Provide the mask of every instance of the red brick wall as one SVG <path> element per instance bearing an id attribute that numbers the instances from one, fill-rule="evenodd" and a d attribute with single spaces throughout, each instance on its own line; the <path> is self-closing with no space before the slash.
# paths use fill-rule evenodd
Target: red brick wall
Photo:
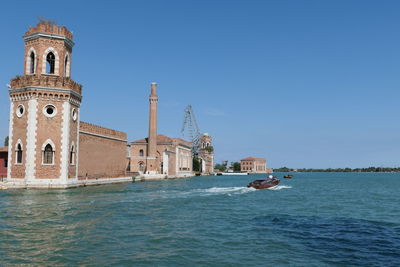
<path id="1" fill-rule="evenodd" d="M 147 158 L 147 144 L 132 144 L 130 150 L 131 148 L 131 167 L 130 165 L 131 172 L 138 172 L 139 170 L 139 163 L 141 162 L 145 163 L 144 164 L 146 170 Z M 143 150 L 143 156 L 140 156 L 140 150 Z"/>
<path id="2" fill-rule="evenodd" d="M 126 133 L 121 132 L 86 123 L 82 122 L 80 124 L 79 147 L 79 154 L 78 179 L 84 179 L 107 178 L 126 177 L 126 171 L 128 159 L 127 158 L 127 146 Z M 113 139 L 111 138 L 125 137 L 125 139 L 119 140 Z"/>
<path id="3" fill-rule="evenodd" d="M 79 109 L 76 105 L 71 105 L 70 111 L 69 111 L 71 115 L 70 124 L 70 140 L 68 156 L 68 178 L 72 178 L 76 177 L 76 173 L 77 157 L 78 154 L 77 149 L 78 139 L 77 141 L 78 127 L 78 115 Z M 75 156 L 75 158 L 71 165 L 70 156 L 71 147 L 72 143 L 74 144 Z M 77 119 L 74 121 L 72 117 L 72 111 L 74 108 L 77 114 Z"/>
<path id="4" fill-rule="evenodd" d="M 27 135 L 27 131 L 29 111 L 28 102 L 26 101 L 14 101 L 13 114 L 13 125 L 12 142 L 10 142 L 11 150 L 12 151 L 11 158 L 11 162 L 8 163 L 8 166 L 11 167 L 11 178 L 25 178 L 25 167 L 26 159 L 27 141 L 26 143 Z M 19 138 L 22 144 L 22 164 L 16 164 L 16 147 Z M 17 109 L 20 104 L 23 104 L 25 112 L 20 118 L 16 114 Z"/>
<path id="5" fill-rule="evenodd" d="M 93 133 L 106 136 L 109 137 L 116 138 L 120 139 L 127 140 L 127 134 L 123 132 L 99 126 L 89 123 L 81 121 L 80 124 L 80 131 L 86 132 Z"/>
<path id="6" fill-rule="evenodd" d="M 7 168 L 4 167 L 5 161 L 9 160 L 8 159 L 8 153 L 6 152 L 0 152 L 0 178 L 3 178 L 7 176 Z"/>
<path id="7" fill-rule="evenodd" d="M 37 111 L 37 125 L 36 148 L 36 171 L 35 175 L 37 179 L 44 178 L 56 178 L 60 177 L 61 173 L 60 162 L 61 164 L 61 136 L 63 109 L 63 102 L 59 102 L 48 100 L 38 100 Z M 49 138 L 54 144 L 55 146 L 54 160 L 53 165 L 43 165 L 43 154 L 42 147 Z M 54 117 L 50 118 L 44 115 L 43 109 L 48 103 L 56 107 L 57 113 Z"/>

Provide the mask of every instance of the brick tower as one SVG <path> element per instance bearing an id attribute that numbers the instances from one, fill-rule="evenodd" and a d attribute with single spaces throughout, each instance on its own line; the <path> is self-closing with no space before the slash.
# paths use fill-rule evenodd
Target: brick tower
<path id="1" fill-rule="evenodd" d="M 151 93 L 149 99 L 150 104 L 149 127 L 148 141 L 147 158 L 147 174 L 157 174 L 158 165 L 157 162 L 157 110 L 158 98 L 156 90 L 157 90 L 157 84 L 153 82 L 151 85 Z"/>
<path id="2" fill-rule="evenodd" d="M 9 165 L 7 177 L 7 182 L 10 187 L 67 187 L 77 182 L 79 126 L 80 105 L 82 97 L 82 86 L 71 79 L 71 66 L 72 48 L 74 44 L 72 40 L 72 33 L 65 27 L 48 22 L 41 22 L 35 27 L 30 27 L 23 37 L 25 44 L 25 54 L 24 75 L 12 79 L 9 91 L 10 97 L 9 158 Z"/>

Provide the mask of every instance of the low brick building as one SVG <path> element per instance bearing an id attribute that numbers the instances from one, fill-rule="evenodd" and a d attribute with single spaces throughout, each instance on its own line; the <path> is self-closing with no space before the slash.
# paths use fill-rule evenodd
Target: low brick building
<path id="1" fill-rule="evenodd" d="M 240 163 L 241 165 L 241 172 L 254 173 L 271 173 L 272 171 L 272 169 L 266 167 L 266 159 L 262 158 L 252 157 L 246 157 L 248 158 L 241 159 Z"/>
<path id="2" fill-rule="evenodd" d="M 91 179 L 108 178 L 127 177 L 126 173 L 128 161 L 127 148 L 128 141 L 126 133 L 110 129 L 84 122 L 80 122 L 79 135 L 79 158 L 78 162 L 79 166 L 78 171 L 78 180 Z"/>
<path id="3" fill-rule="evenodd" d="M 173 138 L 159 134 L 157 136 L 157 146 L 155 166 L 148 166 L 148 164 L 154 164 L 148 160 L 148 138 L 138 140 L 131 143 L 130 155 L 131 161 L 130 170 L 133 172 L 138 172 L 141 174 L 151 174 L 149 169 L 153 169 L 156 175 L 159 174 L 167 176 L 177 177 L 192 176 L 192 166 L 191 143 L 188 142 L 179 138 Z"/>
<path id="4" fill-rule="evenodd" d="M 8 147 L 0 147 L 0 180 L 1 182 L 3 178 L 7 177 L 8 158 Z"/>

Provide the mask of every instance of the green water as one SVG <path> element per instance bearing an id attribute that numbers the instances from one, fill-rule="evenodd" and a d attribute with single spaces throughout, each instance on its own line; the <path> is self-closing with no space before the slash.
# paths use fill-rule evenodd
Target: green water
<path id="1" fill-rule="evenodd" d="M 336 173 L 298 173 L 292 180 L 282 179 L 280 185 L 272 190 L 256 190 L 246 188 L 247 183 L 262 176 L 219 176 L 90 187 L 65 190 L 14 190 L 0 191 L 0 265 L 81 266 L 101 266 L 110 265 L 133 266 L 275 266 L 280 265 L 303 266 L 348 265 L 359 266 L 400 266 L 400 174 Z"/>

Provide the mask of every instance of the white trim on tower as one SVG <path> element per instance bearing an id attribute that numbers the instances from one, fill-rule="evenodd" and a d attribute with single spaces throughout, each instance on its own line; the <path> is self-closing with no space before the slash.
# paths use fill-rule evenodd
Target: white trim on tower
<path id="1" fill-rule="evenodd" d="M 60 162 L 61 166 L 60 175 L 60 179 L 64 180 L 65 183 L 67 183 L 68 175 L 68 170 L 69 162 L 68 157 L 69 153 L 70 121 L 70 115 L 71 111 L 70 104 L 67 100 L 63 104 L 62 124 L 61 139 L 61 158 Z"/>
<path id="2" fill-rule="evenodd" d="M 14 104 L 12 100 L 10 98 L 10 106 L 9 125 L 9 136 L 8 155 L 8 160 L 7 175 L 7 179 L 11 179 L 11 170 L 14 164 L 12 161 L 13 147 L 13 120 L 14 108 Z"/>
<path id="3" fill-rule="evenodd" d="M 76 108 L 77 110 L 77 124 L 76 147 L 75 161 L 76 171 L 76 177 L 74 178 L 78 179 L 79 163 L 79 153 L 80 137 L 79 137 L 80 135 L 79 131 L 80 127 L 80 108 Z"/>
<path id="4" fill-rule="evenodd" d="M 32 47 L 31 47 L 28 52 L 26 56 L 26 60 L 25 73 L 27 75 L 36 74 L 37 72 L 37 64 L 38 66 L 37 55 L 36 50 Z M 31 58 L 30 56 L 33 51 L 34 55 L 34 71 L 35 72 L 31 73 Z"/>
<path id="5" fill-rule="evenodd" d="M 36 163 L 36 147 L 37 125 L 37 109 L 38 103 L 36 99 L 30 99 L 28 102 L 28 116 L 27 137 L 26 150 L 25 169 L 26 167 L 25 176 L 26 182 L 32 181 L 35 179 Z"/>

